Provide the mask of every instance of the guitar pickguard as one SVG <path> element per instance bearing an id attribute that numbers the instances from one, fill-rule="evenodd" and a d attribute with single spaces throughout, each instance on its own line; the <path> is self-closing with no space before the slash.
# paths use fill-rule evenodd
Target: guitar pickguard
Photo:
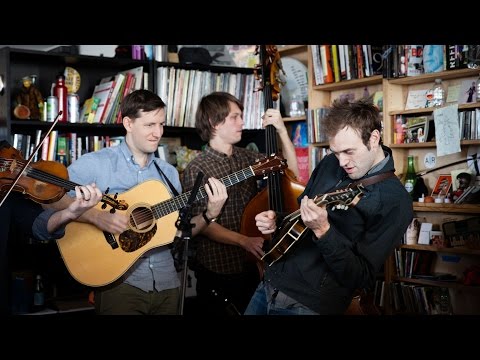
<path id="1" fill-rule="evenodd" d="M 132 252 L 137 250 L 141 248 L 150 242 L 150 241 L 155 235 L 157 228 L 156 223 L 151 230 L 142 233 L 138 233 L 132 230 L 127 230 L 120 234 L 119 242 L 122 249 L 126 252 Z"/>

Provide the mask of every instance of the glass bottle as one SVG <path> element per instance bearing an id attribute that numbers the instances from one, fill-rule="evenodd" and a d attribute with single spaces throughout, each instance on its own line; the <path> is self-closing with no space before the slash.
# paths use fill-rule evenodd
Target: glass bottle
<path id="1" fill-rule="evenodd" d="M 65 76 L 61 74 L 57 76 L 55 85 L 53 89 L 53 96 L 58 97 L 58 112 L 62 111 L 62 115 L 60 115 L 59 120 L 61 122 L 68 122 L 67 101 L 68 91 L 65 82 Z"/>
<path id="2" fill-rule="evenodd" d="M 36 277 L 34 292 L 33 300 L 34 310 L 36 311 L 40 310 L 44 307 L 45 303 L 45 298 L 43 281 L 41 276 L 39 273 Z"/>
<path id="3" fill-rule="evenodd" d="M 446 92 L 441 79 L 435 79 L 435 84 L 432 90 L 433 90 L 433 94 L 432 105 L 435 107 L 439 107 L 445 105 L 446 96 Z"/>
<path id="4" fill-rule="evenodd" d="M 409 155 L 408 158 L 407 172 L 405 178 L 404 185 L 406 190 L 410 195 L 413 198 L 414 189 L 416 182 L 417 177 L 414 165 L 414 159 L 413 155 Z M 416 200 L 418 199 L 413 199 Z"/>

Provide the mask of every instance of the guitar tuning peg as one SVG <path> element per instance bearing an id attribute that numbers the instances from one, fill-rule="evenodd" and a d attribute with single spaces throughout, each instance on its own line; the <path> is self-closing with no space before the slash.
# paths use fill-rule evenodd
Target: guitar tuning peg
<path id="1" fill-rule="evenodd" d="M 112 214 L 116 213 L 115 212 L 115 208 L 112 207 L 109 212 Z"/>
<path id="2" fill-rule="evenodd" d="M 107 187 L 106 191 L 105 189 L 105 194 L 108 194 L 109 190 L 109 187 Z"/>
<path id="3" fill-rule="evenodd" d="M 105 202 L 104 202 L 101 207 L 102 209 L 106 209 L 107 205 Z"/>
<path id="4" fill-rule="evenodd" d="M 114 198 L 116 201 L 118 194 L 118 193 L 115 193 Z"/>

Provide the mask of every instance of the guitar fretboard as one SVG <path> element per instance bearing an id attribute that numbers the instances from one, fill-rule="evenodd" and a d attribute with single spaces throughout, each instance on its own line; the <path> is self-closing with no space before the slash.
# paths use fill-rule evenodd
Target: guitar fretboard
<path id="1" fill-rule="evenodd" d="M 155 217 L 157 219 L 169 214 L 186 206 L 191 193 L 190 191 L 168 200 L 164 201 L 152 206 L 152 210 Z M 220 180 L 226 187 L 230 187 L 255 175 L 255 174 L 251 167 L 248 167 L 229 175 L 222 178 Z M 201 186 L 199 190 L 195 199 L 197 201 L 205 198 L 208 196 L 205 189 L 205 186 Z"/>

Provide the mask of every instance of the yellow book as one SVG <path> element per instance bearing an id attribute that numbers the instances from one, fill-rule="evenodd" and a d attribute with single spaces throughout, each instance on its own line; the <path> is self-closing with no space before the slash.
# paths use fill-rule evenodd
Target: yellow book
<path id="1" fill-rule="evenodd" d="M 340 73 L 340 69 L 338 51 L 338 46 L 336 45 L 331 45 L 332 59 L 333 70 L 334 76 L 334 81 L 336 82 L 340 82 L 341 80 Z"/>

